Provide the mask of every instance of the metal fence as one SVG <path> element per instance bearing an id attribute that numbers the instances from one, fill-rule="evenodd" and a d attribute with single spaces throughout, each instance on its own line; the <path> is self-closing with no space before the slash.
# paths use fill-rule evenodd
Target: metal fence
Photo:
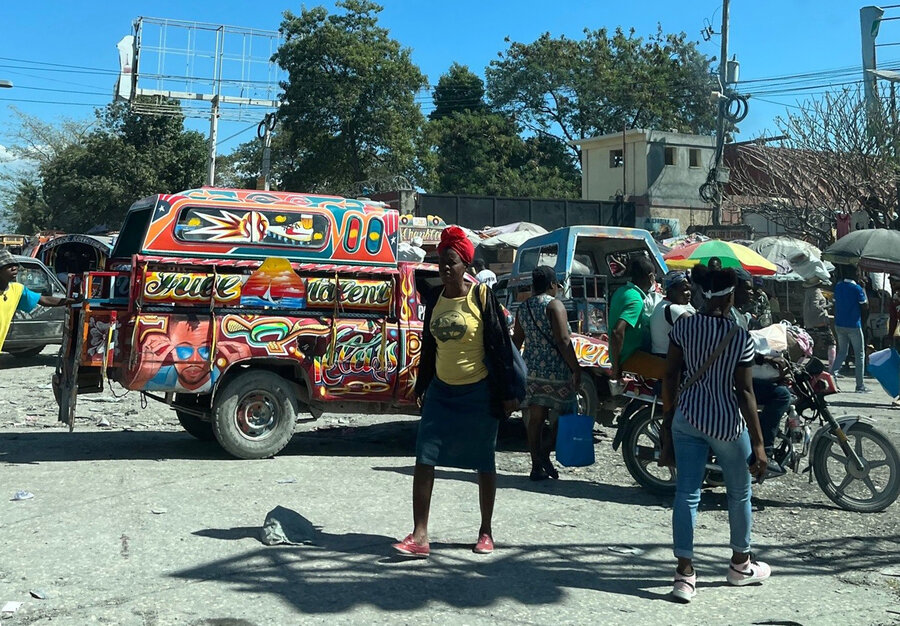
<path id="1" fill-rule="evenodd" d="M 447 223 L 475 229 L 524 221 L 535 223 L 549 230 L 571 225 L 595 225 L 635 227 L 635 207 L 633 203 L 576 200 L 527 198 L 509 198 L 485 196 L 467 196 L 447 194 L 431 194 L 419 193 L 416 204 L 416 216 L 438 215 Z"/>

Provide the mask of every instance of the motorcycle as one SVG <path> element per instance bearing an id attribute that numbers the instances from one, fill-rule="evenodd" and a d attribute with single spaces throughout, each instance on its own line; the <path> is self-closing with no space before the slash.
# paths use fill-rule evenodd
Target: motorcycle
<path id="1" fill-rule="evenodd" d="M 792 363 L 789 383 L 794 399 L 776 438 L 775 459 L 785 468 L 801 474 L 802 459 L 809 459 L 803 472 L 809 472 L 829 499 L 842 508 L 857 512 L 879 512 L 890 506 L 900 494 L 900 455 L 892 442 L 865 417 L 858 415 L 834 417 L 828 407 L 825 397 L 838 392 L 835 382 L 820 360 L 812 358 L 803 367 Z M 675 490 L 675 469 L 658 466 L 662 406 L 657 384 L 641 379 L 628 380 L 623 392 L 630 399 L 617 420 L 617 429 L 613 444 L 614 451 L 621 445 L 626 468 L 635 480 L 649 491 L 660 494 L 673 494 Z M 707 465 L 706 485 L 721 486 L 721 471 L 712 456 Z"/>

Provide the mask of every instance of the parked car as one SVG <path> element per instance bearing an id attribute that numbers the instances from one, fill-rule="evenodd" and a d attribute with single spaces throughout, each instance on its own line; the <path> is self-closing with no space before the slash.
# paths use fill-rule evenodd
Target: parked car
<path id="1" fill-rule="evenodd" d="M 33 312 L 16 311 L 9 332 L 3 345 L 3 351 L 18 357 L 28 357 L 38 355 L 48 344 L 61 344 L 66 312 L 63 307 L 46 307 L 38 306 Z M 27 288 L 42 295 L 63 297 L 66 290 L 45 264 L 34 258 L 23 256 L 15 256 L 20 266 L 17 280 Z"/>

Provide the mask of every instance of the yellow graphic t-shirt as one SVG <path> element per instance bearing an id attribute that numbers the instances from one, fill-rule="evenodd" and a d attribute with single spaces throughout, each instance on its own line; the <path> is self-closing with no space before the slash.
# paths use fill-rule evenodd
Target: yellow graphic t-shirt
<path id="1" fill-rule="evenodd" d="M 488 376 L 488 371 L 484 363 L 485 356 L 483 335 L 484 331 L 480 311 L 476 301 L 477 289 L 473 284 L 466 296 L 455 298 L 447 298 L 442 294 L 434 308 L 430 323 L 430 330 L 437 342 L 436 369 L 438 378 L 446 384 L 455 385 L 471 384 L 482 380 Z"/>
<path id="2" fill-rule="evenodd" d="M 8 288 L 0 299 L 0 347 L 2 347 L 9 330 L 11 322 L 16 312 L 24 289 L 22 284 L 14 282 L 9 284 Z"/>

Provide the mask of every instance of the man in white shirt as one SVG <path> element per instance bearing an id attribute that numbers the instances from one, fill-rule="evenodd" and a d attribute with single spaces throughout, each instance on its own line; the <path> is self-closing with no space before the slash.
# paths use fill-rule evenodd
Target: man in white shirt
<path id="1" fill-rule="evenodd" d="M 486 284 L 489 288 L 493 289 L 497 282 L 496 274 L 485 266 L 484 260 L 480 258 L 475 258 L 473 262 L 473 267 L 476 271 L 475 278 L 479 283 Z"/>
<path id="2" fill-rule="evenodd" d="M 666 275 L 664 283 L 666 291 L 666 298 L 658 303 L 650 318 L 651 353 L 665 357 L 668 351 L 669 343 L 669 334 L 675 322 L 683 315 L 693 315 L 696 311 L 691 304 L 692 288 L 685 272 L 673 271 Z"/>

